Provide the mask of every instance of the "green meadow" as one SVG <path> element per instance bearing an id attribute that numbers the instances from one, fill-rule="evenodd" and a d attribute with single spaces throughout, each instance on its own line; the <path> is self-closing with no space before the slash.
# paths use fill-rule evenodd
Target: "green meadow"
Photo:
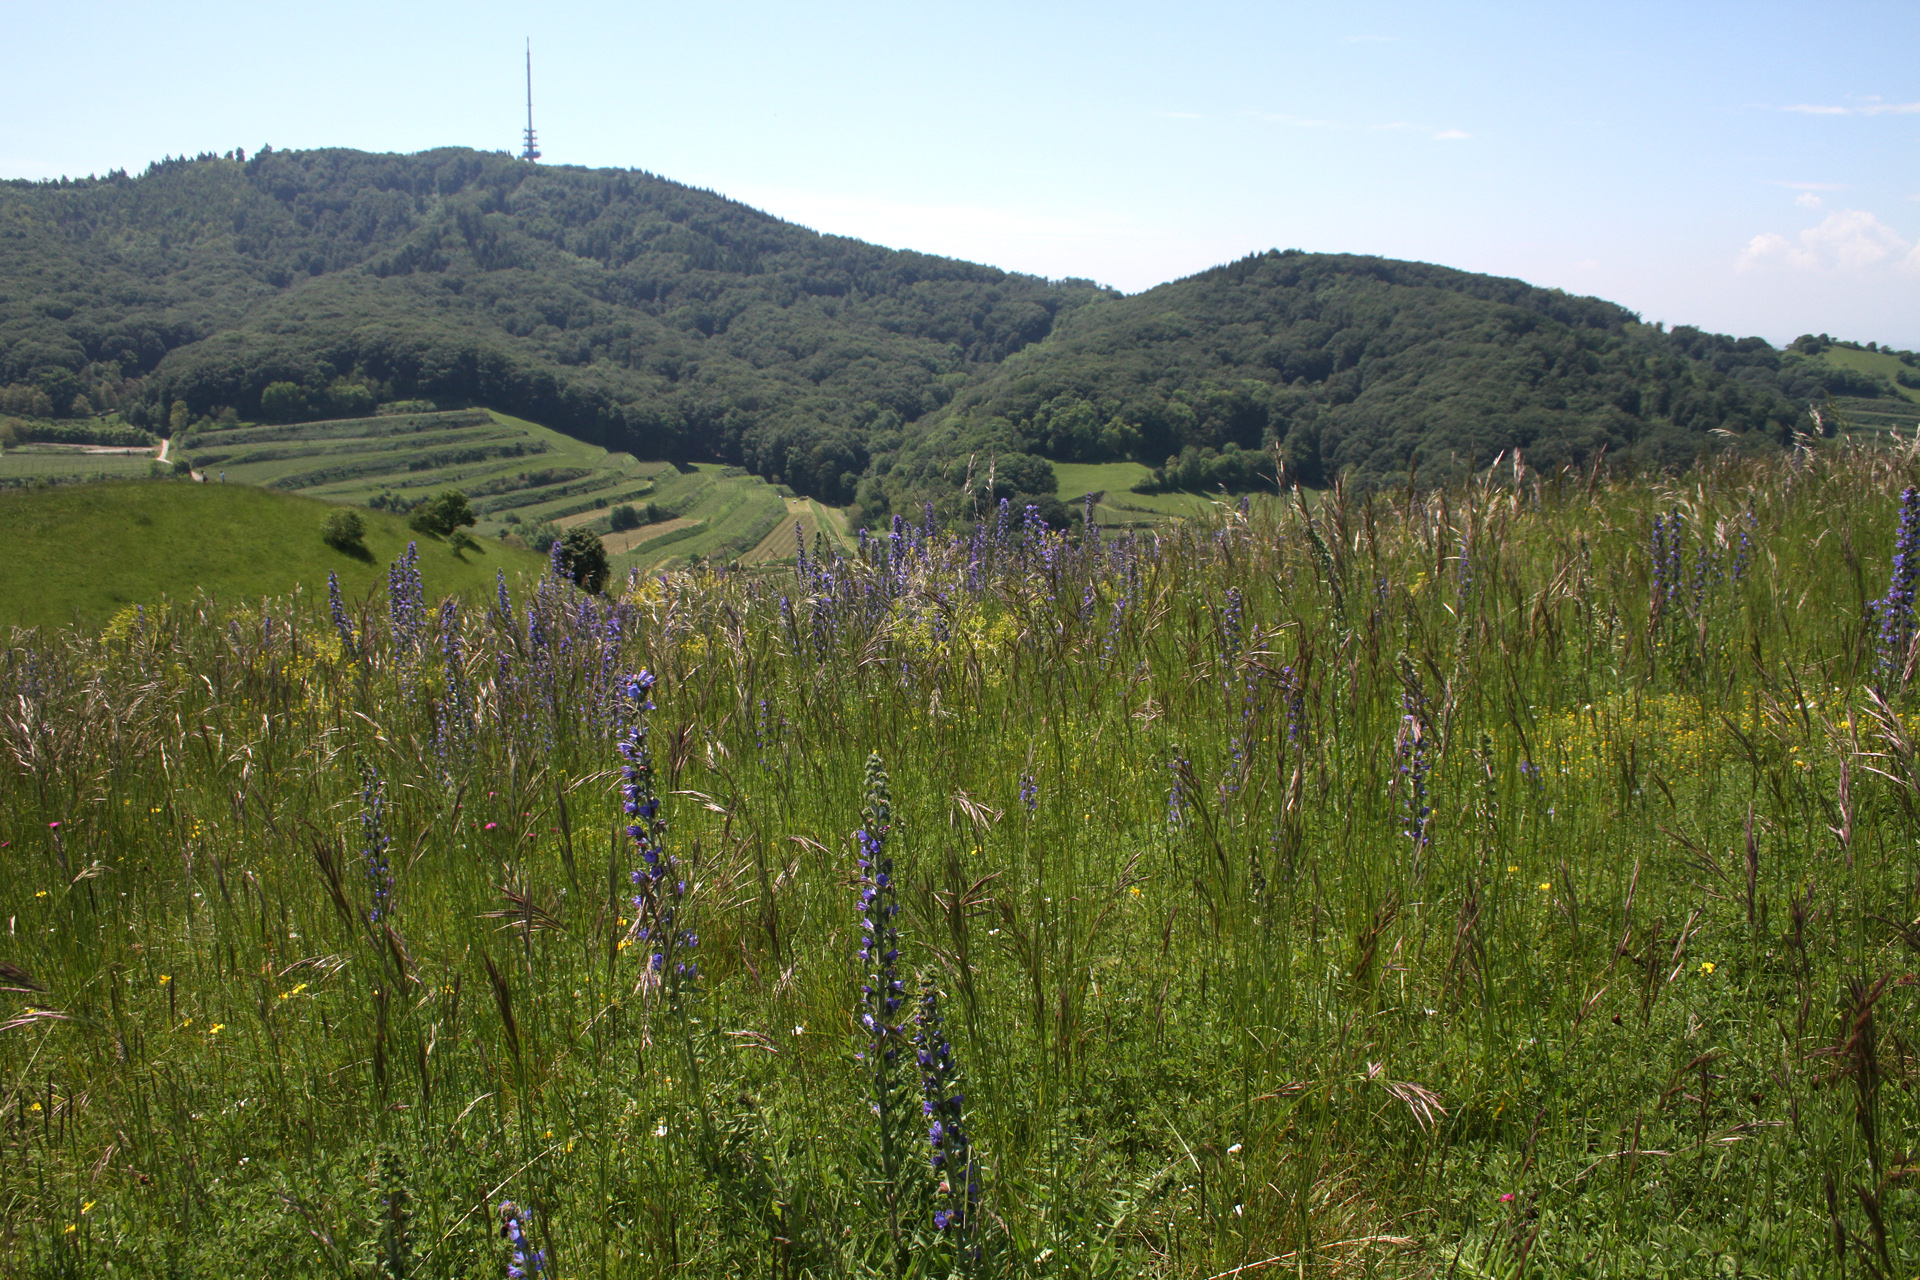
<path id="1" fill-rule="evenodd" d="M 783 572 L 671 571 L 594 598 L 550 577 L 461 598 L 449 556 L 343 605 L 235 585 L 212 604 L 14 636 L 0 659 L 0 1267 L 11 1275 L 505 1276 L 519 1229 L 523 1272 L 550 1277 L 1898 1276 L 1919 1265 L 1920 734 L 1913 599 L 1920 557 L 1920 457 L 1835 443 L 1636 482 L 1577 472 L 1206 509 L 1148 530 L 899 532 Z M 240 500 L 282 512 L 324 510 L 265 490 L 154 485 L 36 495 L 148 513 L 175 546 Z M 299 556 L 291 534 L 259 539 L 261 559 Z"/>
<path id="2" fill-rule="evenodd" d="M 386 566 L 412 542 L 419 543 L 423 577 L 436 596 L 493 588 L 497 570 L 513 579 L 542 570 L 544 558 L 490 540 L 460 549 L 408 528 L 404 518 L 376 511 L 361 512 L 367 530 L 361 555 L 328 546 L 320 532 L 331 505 L 316 500 L 237 484 L 197 484 L 178 479 L 56 485 L 45 489 L 0 492 L 0 627 L 98 627 L 123 610 L 189 601 L 199 591 L 231 605 L 301 591 L 308 600 L 325 597 L 328 573 L 335 573 L 346 596 L 363 599 L 386 581 Z"/>

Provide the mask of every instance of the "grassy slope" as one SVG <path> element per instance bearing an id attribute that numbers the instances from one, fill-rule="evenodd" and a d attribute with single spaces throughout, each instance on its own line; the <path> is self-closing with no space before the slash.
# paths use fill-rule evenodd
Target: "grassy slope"
<path id="1" fill-rule="evenodd" d="M 126 605 L 189 597 L 197 588 L 233 601 L 283 594 L 299 586 L 311 593 L 323 592 L 328 571 L 336 572 L 348 597 L 364 596 L 384 580 L 386 567 L 412 540 L 421 543 L 421 569 L 430 598 L 492 585 L 497 568 L 513 576 L 542 567 L 540 557 L 490 541 L 457 557 L 443 544 L 409 530 L 401 517 L 366 511 L 368 559 L 354 558 L 323 543 L 319 531 L 328 503 L 241 485 L 199 485 L 182 482 L 108 482 L 0 495 L 0 545 L 10 549 L 0 560 L 0 625 L 29 626 L 79 622 L 95 627 Z"/>
<path id="2" fill-rule="evenodd" d="M 1905 372 L 1911 375 L 1912 371 L 1895 356 L 1884 352 L 1873 352 L 1851 348 L 1834 346 L 1820 353 L 1819 359 L 1832 365 L 1881 376 L 1894 383 L 1897 392 L 1910 403 L 1920 403 L 1920 391 L 1900 386 L 1896 380 L 1898 374 Z"/>
<path id="3" fill-rule="evenodd" d="M 1076 508 L 1088 493 L 1104 493 L 1096 508 L 1096 519 L 1105 527 L 1156 525 L 1172 518 L 1200 516 L 1212 510 L 1217 498 L 1191 493 L 1140 494 L 1132 491 L 1132 486 L 1151 477 L 1151 469 L 1137 461 L 1106 463 L 1055 463 L 1056 495 L 1064 502 Z"/>

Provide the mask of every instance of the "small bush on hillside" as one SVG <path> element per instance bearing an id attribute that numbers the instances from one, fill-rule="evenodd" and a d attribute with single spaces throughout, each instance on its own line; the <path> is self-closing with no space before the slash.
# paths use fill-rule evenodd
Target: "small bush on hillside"
<path id="1" fill-rule="evenodd" d="M 610 513 L 610 527 L 612 531 L 619 532 L 636 528 L 642 523 L 641 516 L 631 504 L 621 504 L 613 507 Z"/>
<path id="2" fill-rule="evenodd" d="M 365 522 L 359 513 L 350 509 L 342 508 L 330 512 L 323 523 L 323 539 L 331 546 L 344 552 L 364 551 Z"/>
<path id="3" fill-rule="evenodd" d="M 560 531 L 551 521 L 542 521 L 528 528 L 522 536 L 531 549 L 545 555 L 556 541 L 560 540 Z"/>
<path id="4" fill-rule="evenodd" d="M 586 527 L 576 527 L 569 530 L 561 541 L 561 566 L 576 585 L 590 593 L 599 593 L 605 585 L 610 571 L 607 555 L 600 538 Z"/>
<path id="5" fill-rule="evenodd" d="M 474 525 L 477 519 L 465 494 L 458 490 L 446 490 L 416 508 L 409 524 L 418 531 L 447 536 L 460 528 Z"/>

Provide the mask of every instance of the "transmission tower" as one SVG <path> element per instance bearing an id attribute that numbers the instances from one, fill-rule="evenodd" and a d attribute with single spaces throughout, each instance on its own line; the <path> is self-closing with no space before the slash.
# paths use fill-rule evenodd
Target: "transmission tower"
<path id="1" fill-rule="evenodd" d="M 527 123 L 524 133 L 524 147 L 520 158 L 529 161 L 537 161 L 541 156 L 532 119 L 531 92 L 531 63 L 530 38 L 528 38 L 526 56 L 527 102 Z"/>

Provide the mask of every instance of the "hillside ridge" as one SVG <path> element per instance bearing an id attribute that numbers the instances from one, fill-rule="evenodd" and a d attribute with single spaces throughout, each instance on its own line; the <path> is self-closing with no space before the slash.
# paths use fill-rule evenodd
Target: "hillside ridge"
<path id="1" fill-rule="evenodd" d="M 530 165 L 502 154 L 446 147 L 408 155 L 266 149 L 161 161 L 136 177 L 0 183 L 0 413 L 16 401 L 57 414 L 112 412 L 162 433 L 222 417 L 283 422 L 358 416 L 389 400 L 489 406 L 635 457 L 731 464 L 871 520 L 928 501 L 962 516 L 985 500 L 1052 494 L 1052 463 L 1139 460 L 1167 487 L 1218 489 L 1270 483 L 1255 456 L 1277 452 L 1297 480 L 1377 483 L 1525 449 L 1543 465 L 1584 465 L 1603 453 L 1678 467 L 1718 440 L 1763 449 L 1819 427 L 1807 410 L 1834 395 L 1904 397 L 1892 379 L 1751 339 L 1648 326 L 1618 304 L 1433 264 L 1294 250 L 1261 252 L 1134 295 L 826 235 L 644 171 Z M 968 480 L 968 459 L 994 458 L 994 493 Z"/>

